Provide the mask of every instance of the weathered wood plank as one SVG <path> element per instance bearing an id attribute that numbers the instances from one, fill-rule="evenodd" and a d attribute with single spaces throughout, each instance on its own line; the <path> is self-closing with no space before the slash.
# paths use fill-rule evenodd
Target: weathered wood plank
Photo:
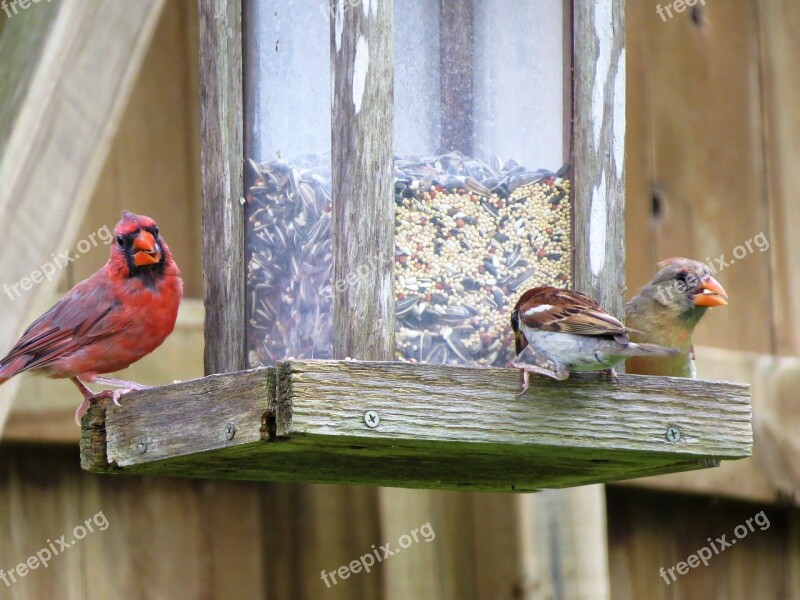
<path id="1" fill-rule="evenodd" d="M 344 10 L 344 3 L 338 2 L 331 24 L 331 53 L 333 80 L 332 141 L 334 260 L 333 353 L 336 358 L 348 357 L 389 361 L 394 355 L 394 195 L 393 172 L 393 123 L 392 0 L 375 0 L 358 9 Z"/>
<path id="2" fill-rule="evenodd" d="M 583 376 L 567 382 L 541 381 L 522 397 L 517 396 L 519 374 L 514 370 L 342 361 L 286 361 L 278 364 L 274 400 L 270 368 L 221 375 L 129 394 L 123 406 L 92 406 L 84 423 L 83 464 L 89 470 L 144 473 L 224 478 L 356 483 L 413 487 L 518 491 L 567 486 L 697 468 L 723 458 L 738 458 L 750 455 L 752 439 L 747 385 L 633 376 L 624 376 L 618 385 Z M 664 436 L 669 425 L 681 428 L 681 440 L 671 444 Z M 378 427 L 367 427 L 364 414 L 373 409 L 381 419 Z M 232 440 L 224 439 L 224 427 L 232 420 L 238 429 Z"/>
<path id="3" fill-rule="evenodd" d="M 205 374 L 242 370 L 246 366 L 244 297 L 245 293 L 243 178 L 243 121 L 241 0 L 200 0 L 200 77 L 201 83 L 202 183 L 204 203 L 203 220 L 203 247 L 206 315 L 205 338 L 214 342 L 206 345 Z"/>
<path id="4" fill-rule="evenodd" d="M 105 460 L 111 466 L 143 462 L 180 456 L 188 452 L 203 452 L 260 441 L 268 437 L 268 412 L 274 400 L 275 372 L 273 368 L 260 368 L 231 374 L 217 375 L 157 388 L 136 399 L 136 406 L 126 411 L 128 396 L 122 409 L 113 410 L 104 402 L 88 421 L 95 423 L 96 415 L 105 411 L 105 419 L 91 428 L 91 434 L 99 439 L 105 435 L 107 449 Z M 81 445 L 93 448 L 97 446 L 92 438 L 87 441 L 85 429 Z M 97 462 L 92 454 L 92 464 Z"/>
<path id="5" fill-rule="evenodd" d="M 793 357 L 781 357 L 703 347 L 697 347 L 698 374 L 702 377 L 709 377 L 740 381 L 752 385 L 753 429 L 754 441 L 758 451 L 751 457 L 741 461 L 723 464 L 719 469 L 709 470 L 701 474 L 676 474 L 664 477 L 642 479 L 628 484 L 660 490 L 730 497 L 751 502 L 768 503 L 792 503 L 800 506 L 800 447 L 795 434 L 800 424 L 800 412 L 797 408 L 796 391 L 800 382 L 800 359 Z"/>
<path id="6" fill-rule="evenodd" d="M 474 34 L 474 0 L 441 0 L 439 9 L 442 26 L 440 30 L 441 39 L 439 48 L 441 112 L 441 148 L 447 151 L 456 150 L 472 157 L 474 150 L 475 127 L 474 118 L 474 96 L 473 91 L 475 86 L 473 38 Z"/>
<path id="7" fill-rule="evenodd" d="M 800 171 L 796 167 L 796 159 L 800 152 L 800 138 L 797 134 L 800 118 L 792 107 L 800 93 L 800 38 L 797 34 L 797 28 L 800 23 L 800 4 L 791 0 L 759 0 L 757 4 L 759 17 L 760 73 L 762 112 L 762 138 L 764 145 L 767 206 L 769 210 L 768 235 L 772 250 L 768 255 L 770 272 L 769 283 L 771 289 L 773 353 L 800 355 L 800 318 L 796 310 L 800 297 L 800 279 L 797 275 L 795 258 L 800 251 L 800 242 L 796 233 L 800 218 L 800 204 L 797 200 L 797 191 L 800 187 Z M 763 261 L 754 265 L 753 269 L 767 269 Z M 749 289 L 751 280 L 742 277 Z M 751 195 L 746 199 L 754 205 Z"/>
<path id="8" fill-rule="evenodd" d="M 613 314 L 621 318 L 624 312 L 625 264 L 624 192 L 625 186 L 626 70 L 625 0 L 612 0 L 598 3 L 591 0 L 576 0 L 573 5 L 573 130 L 574 182 L 573 221 L 574 247 L 573 280 L 575 288 L 591 295 Z M 548 502 L 548 497 L 532 498 L 528 506 L 529 518 L 549 523 L 552 532 L 548 540 L 550 568 L 546 579 L 557 597 L 575 599 L 587 597 L 604 600 L 611 596 L 606 548 L 605 491 L 597 488 L 578 488 L 559 493 L 558 502 Z M 585 537 L 584 553 L 574 540 Z"/>
<path id="9" fill-rule="evenodd" d="M 592 294 L 600 304 L 619 317 L 623 314 L 625 282 L 624 260 L 625 252 L 624 201 L 625 171 L 624 167 L 626 62 L 625 57 L 624 1 L 619 0 L 597 3 L 592 0 L 575 0 L 573 8 L 574 30 L 574 218 L 575 270 L 573 279 L 576 289 Z"/>
<path id="10" fill-rule="evenodd" d="M 4 141 L 0 145 L 0 240 L 0 257 L 4 265 L 3 282 L 9 287 L 0 297 L 3 319 L 0 323 L 0 347 L 5 353 L 25 325 L 46 309 L 46 301 L 59 282 L 55 277 L 45 281 L 38 267 L 52 261 L 54 255 L 79 236 L 77 232 L 139 68 L 164 1 L 151 0 L 128 4 L 108 0 L 90 3 L 68 0 L 56 4 L 42 3 L 13 17 L 3 29 L 2 55 L 5 59 L 0 75 L 4 84 L 0 94 L 0 132 Z M 0 429 L 18 382 L 15 378 L 0 393 Z M 16 48 L 7 52 L 9 43 Z"/>
<path id="11" fill-rule="evenodd" d="M 543 445 L 662 452 L 669 446 L 664 437 L 669 425 L 679 425 L 684 435 L 677 446 L 681 452 L 700 456 L 743 457 L 741 444 L 751 434 L 747 385 L 679 379 L 628 376 L 618 385 L 598 382 L 590 385 L 581 377 L 567 383 L 539 379 L 535 389 L 518 398 L 519 373 L 512 369 L 461 368 L 397 363 L 314 361 L 286 361 L 278 365 L 278 396 L 276 410 L 276 432 L 279 437 L 296 434 L 341 435 L 370 438 L 493 443 L 514 445 L 531 443 L 531 432 L 536 432 L 536 443 Z M 364 425 L 364 413 L 373 409 L 381 418 L 379 427 L 372 429 Z"/>
<path id="12" fill-rule="evenodd" d="M 656 274 L 656 261 L 673 256 L 686 256 L 709 263 L 719 271 L 719 257 L 728 265 L 716 276 L 732 298 L 729 305 L 706 316 L 695 332 L 694 344 L 762 353 L 793 351 L 790 340 L 797 329 L 796 318 L 785 299 L 793 284 L 793 246 L 784 244 L 793 239 L 796 208 L 794 166 L 785 168 L 786 184 L 774 179 L 781 164 L 794 165 L 796 118 L 785 98 L 795 98 L 797 70 L 790 59 L 776 70 L 777 81 L 769 73 L 774 67 L 759 73 L 759 1 L 731 0 L 727 2 L 705 2 L 663 21 L 651 4 L 627 2 L 628 15 L 636 20 L 628 29 L 631 85 L 629 92 L 627 140 L 628 214 L 629 297 Z M 765 2 L 762 50 L 779 60 L 771 48 L 786 47 L 787 57 L 795 57 L 786 41 L 795 40 L 791 12 L 781 6 L 797 5 L 789 2 Z M 771 244 L 769 252 L 754 239 L 762 231 Z M 652 196 L 660 198 L 658 216 L 652 212 Z M 786 204 L 779 197 L 788 193 Z M 784 98 L 775 102 L 775 93 Z"/>

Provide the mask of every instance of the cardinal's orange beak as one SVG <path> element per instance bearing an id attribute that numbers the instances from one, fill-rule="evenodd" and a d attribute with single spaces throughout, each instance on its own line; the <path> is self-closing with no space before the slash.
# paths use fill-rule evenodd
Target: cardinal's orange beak
<path id="1" fill-rule="evenodd" d="M 136 251 L 134 255 L 134 265 L 141 266 L 156 264 L 160 261 L 161 255 L 154 237 L 149 231 L 141 230 L 133 242 L 133 247 Z"/>
<path id="2" fill-rule="evenodd" d="M 701 281 L 694 299 L 694 305 L 708 307 L 727 305 L 727 294 L 722 286 L 712 277 L 709 275 Z"/>

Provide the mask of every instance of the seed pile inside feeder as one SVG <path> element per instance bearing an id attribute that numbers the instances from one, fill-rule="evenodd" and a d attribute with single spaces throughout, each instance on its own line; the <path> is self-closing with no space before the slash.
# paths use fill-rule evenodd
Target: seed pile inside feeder
<path id="1" fill-rule="evenodd" d="M 561 172 L 529 171 L 512 159 L 503 165 L 496 159 L 487 164 L 453 152 L 442 156 L 395 158 L 395 281 L 397 328 L 396 341 L 397 359 L 447 364 L 471 364 L 503 366 L 514 357 L 510 312 L 522 292 L 536 285 L 569 286 L 571 262 L 570 183 Z M 332 279 L 330 169 L 308 158 L 292 166 L 277 159 L 264 164 L 253 163 L 253 182 L 248 195 L 248 267 L 247 280 L 250 365 L 272 364 L 287 355 L 299 358 L 330 358 L 331 350 Z"/>
<path id="2" fill-rule="evenodd" d="M 513 335 L 509 323 L 511 310 L 524 290 L 539 285 L 567 286 L 570 281 L 571 255 L 569 181 L 549 171 L 530 172 L 511 159 L 501 168 L 452 153 L 438 158 L 397 161 L 396 184 L 396 254 L 395 283 L 397 324 L 396 345 L 398 358 L 435 363 L 503 366 L 514 357 Z"/>

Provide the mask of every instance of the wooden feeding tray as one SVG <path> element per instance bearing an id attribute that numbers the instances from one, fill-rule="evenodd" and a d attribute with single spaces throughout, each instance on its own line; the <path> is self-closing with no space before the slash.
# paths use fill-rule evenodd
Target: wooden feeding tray
<path id="1" fill-rule="evenodd" d="M 93 472 L 255 480 L 363 484 L 401 487 L 524 492 L 610 481 L 717 466 L 720 460 L 745 458 L 753 453 L 749 386 L 737 383 L 623 375 L 616 384 L 597 374 L 578 375 L 563 383 L 536 377 L 526 394 L 519 396 L 520 376 L 517 370 L 383 362 L 286 360 L 276 366 L 223 374 L 128 394 L 120 408 L 108 402 L 92 406 L 84 418 L 81 445 L 82 468 Z"/>

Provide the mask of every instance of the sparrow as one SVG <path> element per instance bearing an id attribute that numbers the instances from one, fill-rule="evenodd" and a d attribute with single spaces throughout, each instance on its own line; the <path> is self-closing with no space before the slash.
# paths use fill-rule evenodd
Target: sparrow
<path id="1" fill-rule="evenodd" d="M 7 355 L 0 362 L 0 384 L 22 372 L 31 371 L 53 378 L 68 378 L 80 389 L 83 399 L 74 416 L 78 423 L 93 399 L 112 398 L 117 405 L 123 393 L 147 387 L 138 383 L 97 376 L 126 368 L 157 348 L 173 330 L 184 287 L 179 270 L 153 219 L 125 211 L 116 227 L 108 261 L 98 272 L 76 285 L 59 301 L 30 325 Z M 98 383 L 122 388 L 92 393 L 83 383 Z"/>
<path id="2" fill-rule="evenodd" d="M 613 367 L 628 357 L 639 355 L 675 355 L 679 350 L 650 344 L 638 344 L 630 342 L 629 335 L 633 332 L 585 293 L 545 286 L 528 290 L 520 298 L 512 312 L 511 323 L 514 333 L 517 356 L 509 365 L 523 370 L 523 385 L 520 395 L 529 387 L 529 373 L 535 373 L 559 380 L 566 380 L 572 371 L 591 371 L 606 370 L 615 382 L 617 377 Z"/>
<path id="3" fill-rule="evenodd" d="M 685 258 L 676 257 L 664 260 L 658 264 L 660 269 L 653 279 L 640 290 L 626 305 L 626 323 L 638 331 L 630 336 L 634 342 L 654 343 L 679 348 L 680 354 L 670 357 L 632 357 L 627 364 L 628 372 L 635 373 L 694 378 L 696 374 L 692 336 L 696 327 L 709 308 L 727 305 L 727 294 L 718 281 L 712 277 L 711 269 L 703 263 Z"/>

